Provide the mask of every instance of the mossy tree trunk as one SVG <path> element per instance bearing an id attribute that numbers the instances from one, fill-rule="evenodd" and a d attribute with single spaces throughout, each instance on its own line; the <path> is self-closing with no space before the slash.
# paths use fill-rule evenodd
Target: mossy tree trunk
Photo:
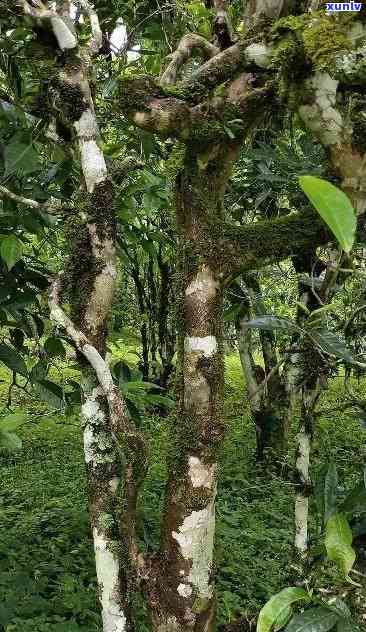
<path id="1" fill-rule="evenodd" d="M 212 258 L 209 243 L 204 247 L 208 225 L 221 217 L 223 196 L 236 150 L 228 145 L 216 147 L 214 159 L 203 165 L 198 147 L 188 144 L 183 167 L 177 178 L 177 219 L 180 237 L 179 246 L 179 283 L 181 295 L 180 304 L 178 389 L 179 393 L 178 422 L 172 429 L 172 452 L 165 506 L 162 522 L 161 569 L 159 584 L 159 600 L 153 616 L 154 628 L 160 632 L 167 630 L 180 631 L 211 632 L 214 628 L 213 553 L 215 526 L 215 502 L 217 478 L 217 451 L 224 434 L 222 411 L 223 366 L 222 345 L 222 276 L 219 262 Z"/>

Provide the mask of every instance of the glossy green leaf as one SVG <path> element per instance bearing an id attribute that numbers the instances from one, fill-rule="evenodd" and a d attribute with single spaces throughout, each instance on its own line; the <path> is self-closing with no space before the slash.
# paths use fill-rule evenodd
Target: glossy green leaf
<path id="1" fill-rule="evenodd" d="M 271 331 L 277 329 L 283 330 L 291 333 L 299 329 L 291 320 L 277 317 L 272 315 L 263 315 L 247 322 L 245 326 L 249 328 L 256 328 L 264 330 L 269 330 Z"/>
<path id="2" fill-rule="evenodd" d="M 344 342 L 338 335 L 333 332 L 326 329 L 317 330 L 311 329 L 308 333 L 312 340 L 327 354 L 340 358 L 345 361 L 351 363 L 354 361 L 353 355 Z"/>
<path id="3" fill-rule="evenodd" d="M 48 380 L 43 380 L 34 384 L 34 389 L 44 401 L 48 403 L 53 408 L 57 409 L 61 409 L 65 406 L 63 391 L 59 385 Z"/>
<path id="4" fill-rule="evenodd" d="M 338 621 L 337 626 L 335 632 L 361 632 L 361 630 L 357 623 L 351 620 L 346 618 L 343 618 Z"/>
<path id="5" fill-rule="evenodd" d="M 0 256 L 5 262 L 10 271 L 16 263 L 21 259 L 23 252 L 23 245 L 19 238 L 14 235 L 10 235 L 6 237 L 1 239 L 0 244 Z"/>
<path id="6" fill-rule="evenodd" d="M 28 373 L 26 365 L 21 355 L 13 348 L 4 343 L 0 344 L 0 361 L 7 366 L 7 368 L 20 374 L 26 377 Z"/>
<path id="7" fill-rule="evenodd" d="M 350 200 L 344 192 L 332 184 L 322 179 L 311 176 L 300 176 L 299 181 L 302 189 L 314 206 L 322 218 L 327 224 L 342 248 L 345 252 L 349 253 L 354 243 L 357 222 L 355 212 Z"/>
<path id="8" fill-rule="evenodd" d="M 46 378 L 48 370 L 47 363 L 42 360 L 40 360 L 33 366 L 30 372 L 30 379 L 32 383 L 36 382 L 40 382 L 44 380 Z"/>
<path id="9" fill-rule="evenodd" d="M 351 529 L 345 515 L 341 513 L 336 513 L 331 516 L 326 524 L 325 545 L 329 559 L 336 563 L 345 578 L 349 579 L 349 573 L 354 563 L 356 556 L 354 549 L 352 547 L 352 543 L 353 537 Z"/>
<path id="10" fill-rule="evenodd" d="M 338 614 L 328 608 L 320 607 L 311 608 L 300 614 L 295 616 L 286 628 L 285 632 L 327 632 L 333 628 L 337 622 L 339 618 Z"/>
<path id="11" fill-rule="evenodd" d="M 277 621 L 280 621 L 284 614 L 288 612 L 288 608 L 294 603 L 300 601 L 308 602 L 310 598 L 309 594 L 302 588 L 292 587 L 288 587 L 272 597 L 265 605 L 260 612 L 257 624 L 257 632 L 271 632 L 276 624 Z"/>
<path id="12" fill-rule="evenodd" d="M 47 352 L 48 356 L 53 357 L 57 357 L 57 356 L 62 358 L 66 357 L 66 352 L 61 340 L 54 336 L 50 336 L 52 337 L 47 338 L 44 344 L 45 351 Z"/>

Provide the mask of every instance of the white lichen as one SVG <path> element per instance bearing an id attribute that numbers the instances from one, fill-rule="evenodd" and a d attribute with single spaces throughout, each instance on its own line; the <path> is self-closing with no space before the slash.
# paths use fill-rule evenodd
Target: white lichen
<path id="1" fill-rule="evenodd" d="M 104 429 L 105 419 L 105 415 L 99 404 L 98 400 L 91 395 L 82 406 L 81 412 L 82 420 L 84 424 L 84 457 L 87 464 L 91 463 L 94 468 L 97 464 L 112 462 L 114 461 L 114 455 L 112 451 L 113 445 L 113 441 L 111 437 Z"/>
<path id="2" fill-rule="evenodd" d="M 261 68 L 268 68 L 271 62 L 271 57 L 272 49 L 264 44 L 258 43 L 254 43 L 245 48 L 245 56 L 247 61 L 253 63 Z"/>
<path id="3" fill-rule="evenodd" d="M 295 504 L 295 526 L 296 530 L 295 537 L 295 546 L 298 551 L 302 554 L 306 553 L 308 545 L 308 498 L 299 495 L 296 499 Z"/>
<path id="4" fill-rule="evenodd" d="M 99 137 L 99 131 L 95 115 L 91 108 L 87 108 L 82 114 L 79 120 L 75 122 L 75 126 L 79 142 L 82 168 L 88 192 L 92 192 L 97 184 L 105 180 L 107 176 L 107 169 L 103 153 L 98 145 L 97 140 Z"/>
<path id="5" fill-rule="evenodd" d="M 196 276 L 185 290 L 186 297 L 187 296 L 198 293 L 198 299 L 200 295 L 207 300 L 207 298 L 211 298 L 215 296 L 219 288 L 219 284 L 215 279 L 213 273 L 208 266 L 204 265 L 198 272 Z"/>
<path id="6" fill-rule="evenodd" d="M 93 533 L 97 576 L 100 598 L 102 609 L 103 632 L 124 632 L 126 629 L 126 618 L 118 601 L 119 591 L 119 562 L 117 556 L 113 554 L 110 550 L 112 546 L 117 546 L 117 542 L 112 542 L 107 539 L 94 528 Z"/>
<path id="7" fill-rule="evenodd" d="M 119 477 L 113 477 L 109 482 L 109 486 L 112 492 L 115 493 L 119 487 L 120 479 Z"/>
<path id="8" fill-rule="evenodd" d="M 307 483 L 309 479 L 309 473 L 310 451 L 311 440 L 309 435 L 304 432 L 300 432 L 297 436 L 297 451 L 298 449 L 296 464 L 296 468 L 299 474 L 302 481 Z"/>
<path id="9" fill-rule="evenodd" d="M 192 594 L 192 588 L 190 585 L 181 583 L 181 584 L 178 585 L 177 591 L 181 597 L 182 596 L 184 598 L 189 598 Z"/>
<path id="10" fill-rule="evenodd" d="M 209 335 L 211 336 L 199 337 L 186 337 L 184 343 L 184 347 L 186 352 L 202 352 L 204 356 L 208 357 L 213 355 L 217 350 L 217 340 L 215 336 Z"/>
<path id="11" fill-rule="evenodd" d="M 329 74 L 317 72 L 312 78 L 308 80 L 307 86 L 314 96 L 313 103 L 300 106 L 299 111 L 300 116 L 310 130 L 317 134 L 322 143 L 327 146 L 335 145 L 341 142 L 341 137 L 343 129 L 343 121 L 340 112 L 335 108 L 338 83 L 335 79 L 331 78 Z"/>
<path id="12" fill-rule="evenodd" d="M 73 30 L 72 21 L 58 16 L 54 16 L 50 20 L 53 32 L 56 38 L 58 44 L 61 50 L 69 50 L 75 48 L 77 45 L 77 39 L 75 34 Z"/>
<path id="13" fill-rule="evenodd" d="M 210 583 L 210 576 L 212 567 L 215 523 L 215 517 L 214 500 L 212 500 L 205 509 L 198 511 L 193 511 L 190 515 L 186 517 L 178 532 L 173 532 L 172 536 L 178 543 L 183 557 L 191 562 L 191 568 L 187 580 L 195 590 L 198 597 L 209 600 L 212 596 L 212 587 Z"/>
<path id="14" fill-rule="evenodd" d="M 189 465 L 189 477 L 194 488 L 200 487 L 204 487 L 212 489 L 214 485 L 216 469 L 216 465 L 214 464 L 210 466 L 205 466 L 200 459 L 194 456 L 190 456 L 188 461 Z"/>

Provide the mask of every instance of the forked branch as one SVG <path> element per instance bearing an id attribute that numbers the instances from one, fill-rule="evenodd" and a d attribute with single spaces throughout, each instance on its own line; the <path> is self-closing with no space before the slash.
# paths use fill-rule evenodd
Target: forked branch
<path id="1" fill-rule="evenodd" d="M 163 86 L 175 84 L 177 80 L 180 71 L 188 60 L 192 57 L 194 53 L 199 52 L 205 60 L 210 59 L 219 53 L 219 48 L 209 42 L 203 37 L 197 34 L 187 34 L 180 40 L 177 50 L 170 56 L 170 61 L 167 67 L 161 76 L 160 83 Z"/>

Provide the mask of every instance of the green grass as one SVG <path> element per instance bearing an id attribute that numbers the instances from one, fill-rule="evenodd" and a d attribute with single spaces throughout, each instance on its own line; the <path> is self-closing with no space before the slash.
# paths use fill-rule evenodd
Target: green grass
<path id="1" fill-rule="evenodd" d="M 93 552 L 88 523 L 86 490 L 81 435 L 77 418 L 68 419 L 47 415 L 47 407 L 34 398 L 28 398 L 21 395 L 14 409 L 28 410 L 30 422 L 21 431 L 24 444 L 23 451 L 10 456 L 2 455 L 0 463 L 1 486 L 0 494 L 0 632 L 100 632 L 101 628 L 97 602 Z M 294 570 L 291 566 L 293 530 L 293 487 L 291 482 L 255 463 L 255 437 L 243 396 L 244 386 L 238 358 L 232 354 L 226 361 L 227 384 L 226 395 L 226 412 L 229 430 L 221 453 L 221 477 L 218 493 L 216 563 L 219 621 L 221 625 L 247 613 L 255 615 L 269 597 L 294 580 Z M 348 486 L 358 478 L 364 463 L 366 451 L 366 434 L 350 416 L 338 413 L 319 421 L 314 442 L 313 469 L 317 470 L 324 459 L 335 457 L 342 481 Z M 147 549 L 155 548 L 159 529 L 159 513 L 166 475 L 163 458 L 166 447 L 167 428 L 165 420 L 154 418 L 145 420 L 151 439 L 152 463 L 143 494 L 141 514 L 143 521 L 142 537 Z M 330 408 L 343 398 L 341 380 L 335 379 L 325 397 L 323 407 Z M 325 587 L 332 583 L 347 591 L 334 569 L 325 567 L 322 580 Z M 0 401 L 5 402 L 5 384 L 1 384 Z M 289 455 L 293 459 L 293 443 Z"/>

